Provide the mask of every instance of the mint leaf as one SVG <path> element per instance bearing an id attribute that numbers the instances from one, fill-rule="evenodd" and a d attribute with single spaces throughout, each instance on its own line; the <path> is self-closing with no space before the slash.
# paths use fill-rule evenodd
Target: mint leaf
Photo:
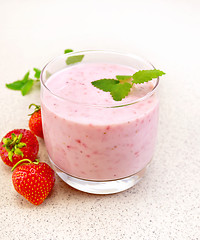
<path id="1" fill-rule="evenodd" d="M 156 69 L 152 70 L 141 70 L 132 75 L 133 81 L 131 82 L 138 84 L 150 81 L 151 80 L 154 78 L 156 78 L 165 74 L 164 72 Z"/>
<path id="2" fill-rule="evenodd" d="M 111 95 L 115 101 L 120 101 L 127 96 L 130 91 L 130 90 L 132 86 L 130 83 L 120 83 L 120 81 L 119 80 L 111 79 L 101 79 L 99 80 L 98 80 L 91 82 L 93 86 L 94 86 L 106 92 L 110 92 Z"/>
<path id="3" fill-rule="evenodd" d="M 30 79 L 32 80 L 29 80 L 25 83 L 21 89 L 21 92 L 23 96 L 27 94 L 28 94 L 28 93 L 31 89 L 34 83 L 34 80 Z"/>
<path id="4" fill-rule="evenodd" d="M 103 79 L 99 80 L 91 82 L 94 87 L 95 85 L 95 87 L 100 89 L 106 92 L 111 92 L 113 87 L 117 84 L 119 84 L 119 81 L 114 79 Z"/>
<path id="5" fill-rule="evenodd" d="M 64 51 L 65 55 L 67 53 L 69 53 L 74 51 L 71 49 L 65 49 Z"/>
<path id="6" fill-rule="evenodd" d="M 123 84 L 118 84 L 113 87 L 110 93 L 115 101 L 120 101 L 127 96 L 128 96 L 129 93 L 131 88 L 132 88 L 132 85 L 129 83 L 121 83 Z"/>
<path id="7" fill-rule="evenodd" d="M 38 68 L 33 68 L 34 72 L 35 70 L 35 75 L 33 76 L 37 79 L 40 79 L 41 70 L 37 69 Z"/>
<path id="8" fill-rule="evenodd" d="M 66 59 L 66 64 L 68 65 L 76 63 L 81 62 L 84 56 L 85 55 L 77 55 L 75 56 L 71 56 Z"/>
<path id="9" fill-rule="evenodd" d="M 117 75 L 116 77 L 119 81 L 123 81 L 128 80 L 133 77 L 129 75 Z"/>
<path id="10" fill-rule="evenodd" d="M 150 81 L 154 78 L 156 78 L 165 74 L 164 72 L 156 69 L 152 70 L 141 70 L 132 75 L 116 75 L 116 79 L 102 79 L 91 82 L 93 86 L 94 86 L 106 92 L 110 92 L 111 95 L 115 101 L 120 101 L 128 95 L 133 85 L 133 83 L 138 84 Z"/>
<path id="11" fill-rule="evenodd" d="M 28 81 L 30 72 L 29 71 L 23 76 L 25 77 L 21 80 L 25 82 Z"/>
<path id="12" fill-rule="evenodd" d="M 33 68 L 33 70 L 35 73 L 34 75 L 35 79 L 31 79 L 29 76 L 30 72 L 28 71 L 25 75 L 22 80 L 19 80 L 9 84 L 6 84 L 6 87 L 13 90 L 20 90 L 23 96 L 27 94 L 32 88 L 34 83 L 39 81 L 40 76 L 41 72 L 42 71 L 36 68 Z"/>
<path id="13" fill-rule="evenodd" d="M 14 90 L 22 90 L 20 89 L 24 86 L 24 82 L 23 82 L 20 80 L 14 82 L 13 83 L 7 84 L 6 85 L 7 88 Z"/>
<path id="14" fill-rule="evenodd" d="M 25 84 L 28 80 L 30 72 L 28 71 L 25 75 L 22 80 L 14 81 L 13 83 L 7 84 L 6 85 L 7 88 L 14 90 L 21 90 L 21 89 Z"/>

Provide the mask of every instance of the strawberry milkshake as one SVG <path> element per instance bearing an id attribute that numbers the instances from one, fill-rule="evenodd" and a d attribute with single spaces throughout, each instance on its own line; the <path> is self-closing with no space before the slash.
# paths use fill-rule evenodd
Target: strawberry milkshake
<path id="1" fill-rule="evenodd" d="M 94 87 L 91 83 L 93 81 L 106 78 L 111 79 L 118 75 L 131 75 L 139 70 L 137 66 L 115 62 L 98 60 L 98 56 L 95 61 L 87 60 L 87 51 L 85 55 L 86 60 L 76 64 L 66 65 L 59 68 L 44 68 L 43 72 L 41 100 L 42 110 L 43 128 L 45 143 L 49 156 L 55 167 L 59 176 L 60 176 L 68 183 L 76 188 L 87 192 L 98 193 L 109 193 L 118 192 L 128 188 L 136 183 L 141 177 L 146 167 L 151 160 L 153 155 L 155 145 L 158 121 L 158 114 L 159 102 L 155 89 L 158 83 L 158 79 L 142 84 L 136 84 L 131 90 L 128 96 L 120 101 L 114 101 L 109 92 L 105 92 Z M 79 186 L 82 181 L 84 186 L 93 182 L 97 184 L 123 181 L 123 179 L 130 180 L 127 186 L 104 191 L 102 185 L 99 190 L 89 190 L 85 187 L 80 187 L 75 184 L 69 182 L 78 181 Z M 152 68 L 150 64 L 146 63 L 143 67 Z M 52 74 L 48 78 L 44 76 Z M 55 62 L 48 63 L 55 65 Z M 62 57 L 66 59 L 67 55 Z"/>

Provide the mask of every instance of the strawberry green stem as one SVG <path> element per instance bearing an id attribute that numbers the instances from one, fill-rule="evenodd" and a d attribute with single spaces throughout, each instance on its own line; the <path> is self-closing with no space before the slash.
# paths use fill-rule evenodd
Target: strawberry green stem
<path id="1" fill-rule="evenodd" d="M 26 144 L 22 142 L 21 143 L 22 136 L 21 132 L 17 137 L 13 132 L 11 135 L 11 138 L 3 138 L 3 143 L 4 143 L 3 147 L 5 147 L 5 148 L 8 153 L 8 157 L 11 162 L 13 161 L 12 158 L 13 154 L 19 155 L 23 157 L 23 152 L 19 149 L 22 148 L 27 145 Z"/>
<path id="2" fill-rule="evenodd" d="M 37 160 L 36 158 L 36 162 L 33 162 L 29 159 L 23 159 L 19 161 L 15 164 L 11 170 L 12 171 L 14 171 L 15 168 L 22 163 L 28 162 L 32 164 L 38 164 L 39 162 L 38 158 Z"/>
<path id="3" fill-rule="evenodd" d="M 15 168 L 19 165 L 24 162 L 28 162 L 27 161 L 30 163 L 34 163 L 30 160 L 28 159 L 23 159 L 19 161 L 13 166 L 14 167 L 10 170 L 13 171 L 14 171 Z"/>
<path id="4" fill-rule="evenodd" d="M 41 109 L 41 106 L 39 105 L 37 105 L 33 103 L 29 105 L 29 110 L 33 105 L 35 108 L 34 112 L 28 115 L 29 116 L 33 115 L 33 114 Z"/>

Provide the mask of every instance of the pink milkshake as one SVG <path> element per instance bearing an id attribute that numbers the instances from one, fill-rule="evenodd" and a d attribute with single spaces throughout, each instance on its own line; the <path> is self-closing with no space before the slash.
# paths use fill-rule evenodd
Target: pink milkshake
<path id="1" fill-rule="evenodd" d="M 152 158 L 155 144 L 158 121 L 158 107 L 159 105 L 157 95 L 154 93 L 157 80 L 142 84 L 135 85 L 127 97 L 119 102 L 114 101 L 109 92 L 105 92 L 94 87 L 90 82 L 104 78 L 115 78 L 116 75 L 131 75 L 139 70 L 135 66 L 125 65 L 118 63 L 104 62 L 95 60 L 95 62 L 89 61 L 79 63 L 63 67 L 53 73 L 45 82 L 41 96 L 43 127 L 45 143 L 50 158 L 56 168 L 58 173 L 66 182 L 78 189 L 89 192 L 98 193 L 111 193 L 123 190 L 131 186 L 130 182 L 127 187 L 116 190 L 100 191 L 96 190 L 92 191 L 87 189 L 78 187 L 74 184 L 69 183 L 73 179 L 83 181 L 83 184 L 95 182 L 98 183 L 115 182 L 125 179 L 130 179 L 136 176 L 139 180 L 141 174 Z"/>

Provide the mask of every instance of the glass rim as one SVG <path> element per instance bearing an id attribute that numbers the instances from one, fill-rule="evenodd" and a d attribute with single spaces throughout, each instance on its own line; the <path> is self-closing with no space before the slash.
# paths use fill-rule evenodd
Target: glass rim
<path id="1" fill-rule="evenodd" d="M 82 51 L 75 51 L 57 56 L 58 57 L 55 57 L 46 64 L 43 68 L 40 75 L 40 81 L 43 87 L 54 96 L 59 99 L 63 101 L 67 101 L 76 104 L 93 107 L 98 107 L 111 108 L 122 107 L 134 104 L 145 100 L 152 96 L 156 90 L 159 84 L 159 77 L 157 77 L 155 85 L 152 90 L 142 97 L 135 100 L 131 100 L 121 103 L 120 104 L 117 100 L 115 105 L 115 103 L 99 104 L 93 104 L 75 101 L 64 97 L 62 97 L 54 93 L 49 89 L 45 83 L 44 78 L 44 73 L 47 67 L 51 64 L 57 60 L 67 56 L 68 57 L 81 54 L 81 55 L 89 53 L 103 53 L 121 55 L 133 58 L 137 60 L 137 59 L 151 66 L 153 68 L 151 69 L 156 69 L 152 63 L 145 59 L 134 54 L 130 53 L 124 53 L 116 51 L 104 50 L 84 50 Z"/>

